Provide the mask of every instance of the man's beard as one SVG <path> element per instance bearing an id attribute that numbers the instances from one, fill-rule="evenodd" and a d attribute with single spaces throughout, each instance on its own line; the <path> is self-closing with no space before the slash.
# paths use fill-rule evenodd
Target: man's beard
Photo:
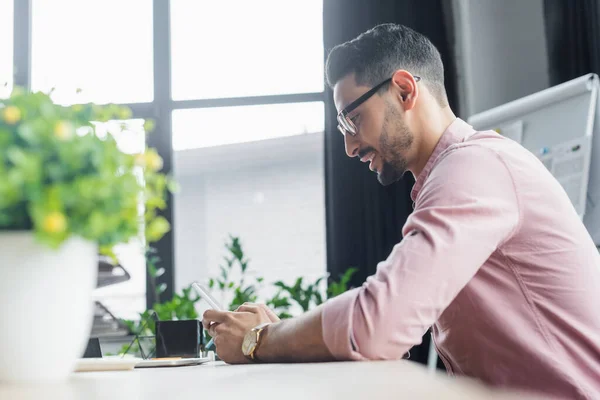
<path id="1" fill-rule="evenodd" d="M 387 107 L 381 134 L 379 146 L 382 158 L 382 166 L 378 174 L 378 179 L 381 184 L 385 186 L 389 185 L 401 179 L 404 174 L 407 170 L 407 163 L 406 158 L 401 154 L 412 147 L 413 139 L 412 134 L 393 105 L 386 101 Z"/>

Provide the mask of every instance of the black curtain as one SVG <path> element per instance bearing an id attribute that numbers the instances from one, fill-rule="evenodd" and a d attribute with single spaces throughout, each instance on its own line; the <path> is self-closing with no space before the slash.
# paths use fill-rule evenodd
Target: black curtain
<path id="1" fill-rule="evenodd" d="M 556 85 L 591 72 L 600 74 L 600 0 L 544 0 L 545 27 L 549 62 L 550 85 Z"/>
<path id="2" fill-rule="evenodd" d="M 387 187 L 381 186 L 372 172 L 356 159 L 351 159 L 345 155 L 343 136 L 337 131 L 336 113 L 331 90 L 326 90 L 325 159 L 327 248 L 328 271 L 334 279 L 350 267 L 357 267 L 358 271 L 352 283 L 357 287 L 369 276 L 374 274 L 378 262 L 387 258 L 394 245 L 402 240 L 401 230 L 413 208 L 409 193 L 415 181 L 409 172 L 401 181 Z M 324 0 L 323 18 L 324 22 L 324 44 L 326 55 L 333 46 L 349 40 L 380 23 L 399 23 L 410 27 L 427 36 L 440 51 L 445 68 L 445 79 L 450 104 L 457 113 L 456 75 L 453 54 L 452 16 L 450 2 L 443 0 Z M 426 364 L 429 335 L 425 335 L 423 344 L 411 349 L 411 359 Z"/>

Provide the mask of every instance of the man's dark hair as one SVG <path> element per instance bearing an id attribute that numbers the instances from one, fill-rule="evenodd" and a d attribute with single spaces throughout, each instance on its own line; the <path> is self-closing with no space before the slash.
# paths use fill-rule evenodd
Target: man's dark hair
<path id="1" fill-rule="evenodd" d="M 326 68 L 327 83 L 332 88 L 339 81 L 348 75 L 354 73 L 357 84 L 372 87 L 392 76 L 396 70 L 403 69 L 413 74 L 421 77 L 423 82 L 441 106 L 447 106 L 448 102 L 444 84 L 444 71 L 440 53 L 427 37 L 405 26 L 396 24 L 381 24 L 363 33 L 351 41 L 335 46 L 330 52 L 327 59 Z"/>

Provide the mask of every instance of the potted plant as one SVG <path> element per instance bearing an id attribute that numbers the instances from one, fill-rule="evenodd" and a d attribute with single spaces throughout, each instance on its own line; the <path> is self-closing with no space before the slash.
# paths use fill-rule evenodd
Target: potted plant
<path id="1" fill-rule="evenodd" d="M 168 222 L 157 212 L 166 206 L 165 196 L 171 185 L 168 177 L 161 172 L 162 160 L 154 149 L 147 149 L 139 154 L 127 154 L 119 150 L 114 133 L 102 133 L 97 129 L 98 123 L 131 118 L 131 110 L 113 105 L 98 106 L 93 104 L 62 106 L 53 103 L 48 93 L 29 93 L 17 87 L 8 99 L 0 99 L 0 315 L 3 319 L 0 334 L 0 381 L 60 380 L 67 377 L 83 353 L 91 328 L 93 308 L 92 293 L 97 281 L 98 254 L 114 255 L 112 248 L 144 234 L 146 242 L 156 241 L 170 229 Z"/>

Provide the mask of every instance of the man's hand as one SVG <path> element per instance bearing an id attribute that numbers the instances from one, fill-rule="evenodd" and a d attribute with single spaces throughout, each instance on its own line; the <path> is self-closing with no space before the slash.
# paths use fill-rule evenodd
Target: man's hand
<path id="1" fill-rule="evenodd" d="M 298 317 L 282 321 L 269 309 L 265 305 L 249 304 L 244 304 L 234 312 L 222 312 L 211 310 L 205 312 L 203 316 L 203 324 L 214 338 L 219 357 L 230 364 L 250 362 L 243 354 L 241 347 L 246 333 L 256 326 L 269 322 L 273 323 L 266 331 L 266 335 L 262 336 L 261 344 L 258 350 L 258 357 L 261 362 L 307 362 L 334 361 L 334 357 L 328 349 L 323 339 L 322 318 L 322 305 Z"/>
<path id="2" fill-rule="evenodd" d="M 242 343 L 245 336 L 251 329 L 261 324 L 278 322 L 280 320 L 274 312 L 264 305 L 258 304 L 245 303 L 234 312 L 227 312 L 212 310 L 207 310 L 203 316 L 203 326 L 207 329 L 214 340 L 217 354 L 223 361 L 232 364 L 248 363 L 250 361 L 242 354 Z"/>

